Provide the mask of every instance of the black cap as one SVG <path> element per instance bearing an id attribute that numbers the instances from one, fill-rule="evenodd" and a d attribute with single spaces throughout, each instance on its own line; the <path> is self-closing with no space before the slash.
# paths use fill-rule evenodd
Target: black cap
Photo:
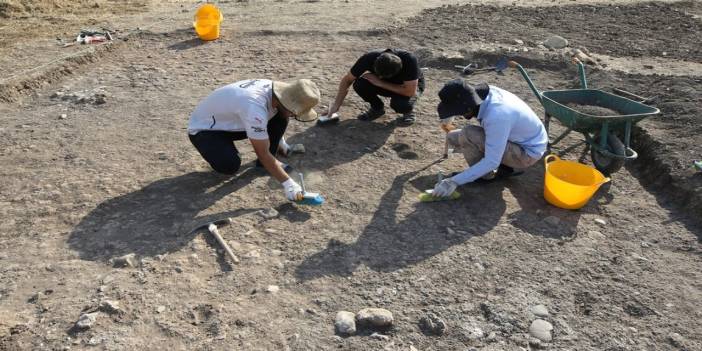
<path id="1" fill-rule="evenodd" d="M 437 109 L 440 119 L 443 119 L 459 115 L 464 115 L 481 104 L 483 100 L 476 91 L 476 89 L 465 80 L 461 79 L 455 79 L 446 83 L 438 94 L 441 101 L 438 106 Z"/>

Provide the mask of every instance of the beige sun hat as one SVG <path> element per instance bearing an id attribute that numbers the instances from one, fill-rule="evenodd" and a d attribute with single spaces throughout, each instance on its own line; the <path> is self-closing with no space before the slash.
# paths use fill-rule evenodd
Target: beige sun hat
<path id="1" fill-rule="evenodd" d="M 312 121 L 317 119 L 317 114 L 313 108 L 320 102 L 320 92 L 315 83 L 308 79 L 300 79 L 290 83 L 275 80 L 273 83 L 273 92 L 283 106 L 294 114 L 299 121 L 307 122 Z"/>

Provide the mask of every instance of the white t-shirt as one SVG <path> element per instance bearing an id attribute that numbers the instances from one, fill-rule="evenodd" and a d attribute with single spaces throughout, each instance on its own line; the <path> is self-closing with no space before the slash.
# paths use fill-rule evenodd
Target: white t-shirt
<path id="1" fill-rule="evenodd" d="M 189 134 L 194 135 L 201 131 L 209 130 L 216 131 L 245 131 L 248 138 L 260 140 L 268 139 L 267 127 L 268 121 L 276 115 L 277 109 L 272 108 L 272 81 L 264 79 L 251 79 L 236 82 L 217 89 L 199 103 L 191 115 L 188 127 Z"/>

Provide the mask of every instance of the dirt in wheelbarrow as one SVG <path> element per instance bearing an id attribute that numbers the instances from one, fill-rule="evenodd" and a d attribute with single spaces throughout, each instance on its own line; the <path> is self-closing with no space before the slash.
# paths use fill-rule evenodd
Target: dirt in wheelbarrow
<path id="1" fill-rule="evenodd" d="M 617 116 L 621 115 L 621 113 L 612 109 L 606 108 L 601 106 L 584 104 L 568 103 L 566 106 L 578 112 L 593 116 L 603 117 L 608 116 Z"/>

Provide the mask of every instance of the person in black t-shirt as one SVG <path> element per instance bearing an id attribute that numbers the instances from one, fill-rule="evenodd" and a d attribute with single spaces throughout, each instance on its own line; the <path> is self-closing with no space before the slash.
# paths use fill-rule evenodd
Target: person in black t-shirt
<path id="1" fill-rule="evenodd" d="M 384 103 L 378 96 L 390 97 L 390 106 L 394 111 L 403 114 L 399 121 L 404 124 L 409 125 L 415 122 L 414 106 L 418 97 L 424 92 L 425 81 L 416 57 L 408 51 L 396 49 L 370 51 L 360 57 L 345 76 L 341 79 L 335 100 L 324 114 L 330 116 L 339 110 L 348 92 L 351 84 L 358 95 L 370 104 L 370 109 L 357 117 L 361 120 L 371 121 L 385 115 Z"/>

